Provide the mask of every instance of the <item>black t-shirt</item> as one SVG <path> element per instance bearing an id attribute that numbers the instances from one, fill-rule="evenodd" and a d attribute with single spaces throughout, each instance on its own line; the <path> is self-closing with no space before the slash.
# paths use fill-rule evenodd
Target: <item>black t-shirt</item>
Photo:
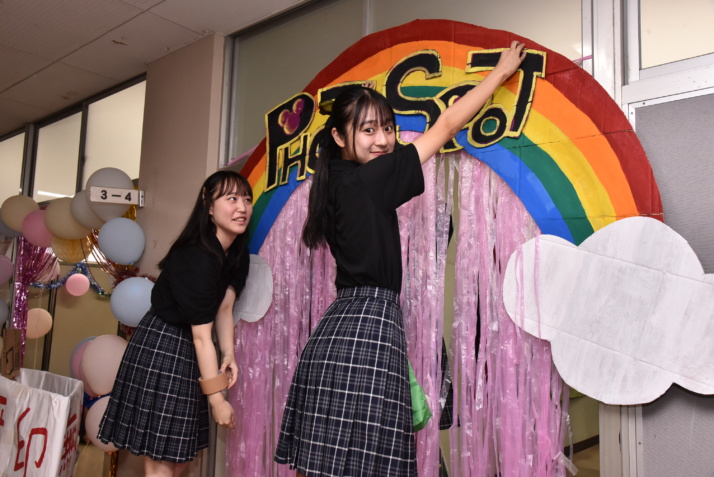
<path id="1" fill-rule="evenodd" d="M 400 292 L 402 275 L 400 238 L 396 209 L 403 204 L 424 191 L 424 178 L 417 150 L 412 144 L 405 146 L 397 144 L 393 153 L 381 156 L 361 165 L 352 161 L 337 159 L 329 161 L 329 186 L 328 215 L 330 224 L 327 239 L 332 253 L 337 263 L 336 289 L 359 286 L 378 286 Z"/>
<path id="2" fill-rule="evenodd" d="M 229 248 L 227 256 L 222 264 L 219 258 L 224 253 L 219 240 L 215 236 L 211 244 L 219 256 L 204 250 L 196 244 L 188 245 L 173 252 L 166 263 L 152 290 L 151 300 L 153 309 L 164 321 L 178 325 L 198 325 L 212 322 L 223 299 L 228 286 L 232 285 L 238 297 L 245 285 L 249 268 L 249 253 L 245 244 L 241 245 L 237 239 Z"/>

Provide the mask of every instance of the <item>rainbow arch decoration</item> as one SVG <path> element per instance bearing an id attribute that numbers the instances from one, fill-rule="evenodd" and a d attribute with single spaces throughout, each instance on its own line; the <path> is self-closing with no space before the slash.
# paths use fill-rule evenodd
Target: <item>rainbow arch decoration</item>
<path id="1" fill-rule="evenodd" d="M 300 92 L 266 113 L 266 138 L 256 147 L 241 170 L 254 188 L 254 209 L 251 224 L 251 253 L 257 253 L 292 191 L 309 176 L 327 115 L 322 113 L 343 87 L 356 83 L 368 83 L 386 96 L 396 111 L 398 131 L 423 132 L 448 105 L 484 78 L 497 62 L 500 51 L 515 39 L 525 42 L 528 55 L 518 72 L 495 92 L 491 102 L 442 151 L 464 150 L 490 167 L 513 189 L 543 233 L 555 235 L 577 244 L 606 225 L 624 217 L 649 216 L 662 220 L 662 206 L 656 182 L 643 148 L 622 111 L 590 75 L 565 57 L 512 33 L 448 20 L 418 20 L 367 36 L 347 49 L 322 71 Z"/>

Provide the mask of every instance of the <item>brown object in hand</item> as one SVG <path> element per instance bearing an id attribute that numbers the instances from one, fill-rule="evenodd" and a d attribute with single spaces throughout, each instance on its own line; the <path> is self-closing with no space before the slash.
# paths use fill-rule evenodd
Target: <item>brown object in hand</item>
<path id="1" fill-rule="evenodd" d="M 212 378 L 206 379 L 199 379 L 199 383 L 201 387 L 202 391 L 205 395 L 209 395 L 223 390 L 228 387 L 228 380 L 226 374 L 222 373 Z"/>

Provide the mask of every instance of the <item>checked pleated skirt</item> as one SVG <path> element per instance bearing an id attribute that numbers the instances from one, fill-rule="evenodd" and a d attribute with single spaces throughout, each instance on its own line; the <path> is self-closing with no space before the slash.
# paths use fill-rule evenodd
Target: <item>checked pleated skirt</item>
<path id="1" fill-rule="evenodd" d="M 309 477 L 338 476 L 342 477 L 387 476 L 412 477 L 417 475 L 415 449 L 405 337 L 397 292 L 371 286 L 338 290 L 337 300 L 329 308 L 306 344 L 293 378 L 284 413 L 275 458 L 276 462 L 289 465 Z"/>
<path id="2" fill-rule="evenodd" d="M 199 371 L 190 327 L 178 327 L 165 322 L 150 310 L 144 317 L 132 335 L 121 362 L 108 405 L 100 425 L 98 437 L 104 443 L 113 443 L 118 449 L 126 449 L 137 455 L 146 455 L 153 459 L 181 463 L 192 460 L 199 450 L 208 446 L 208 406 L 206 398 L 200 391 L 198 381 Z"/>

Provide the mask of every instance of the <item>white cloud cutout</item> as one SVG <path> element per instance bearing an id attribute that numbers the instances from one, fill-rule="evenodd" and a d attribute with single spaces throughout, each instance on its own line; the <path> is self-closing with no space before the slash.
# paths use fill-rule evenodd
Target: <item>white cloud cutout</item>
<path id="1" fill-rule="evenodd" d="M 503 296 L 506 309 L 514 322 L 530 334 L 551 342 L 554 363 L 564 380 L 572 387 L 604 403 L 626 405 L 651 402 L 660 396 L 674 383 L 699 394 L 714 394 L 714 275 L 704 273 L 699 259 L 684 238 L 658 220 L 641 217 L 618 220 L 594 233 L 578 247 L 556 236 L 544 235 L 527 242 L 510 257 L 504 280 Z"/>
<path id="2" fill-rule="evenodd" d="M 233 313 L 234 324 L 237 324 L 239 320 L 250 322 L 255 322 L 261 319 L 266 313 L 272 303 L 273 291 L 273 283 L 272 272 L 269 264 L 261 257 L 257 255 L 251 254 L 249 272 L 245 287 L 242 291 L 239 298 L 234 304 Z"/>

